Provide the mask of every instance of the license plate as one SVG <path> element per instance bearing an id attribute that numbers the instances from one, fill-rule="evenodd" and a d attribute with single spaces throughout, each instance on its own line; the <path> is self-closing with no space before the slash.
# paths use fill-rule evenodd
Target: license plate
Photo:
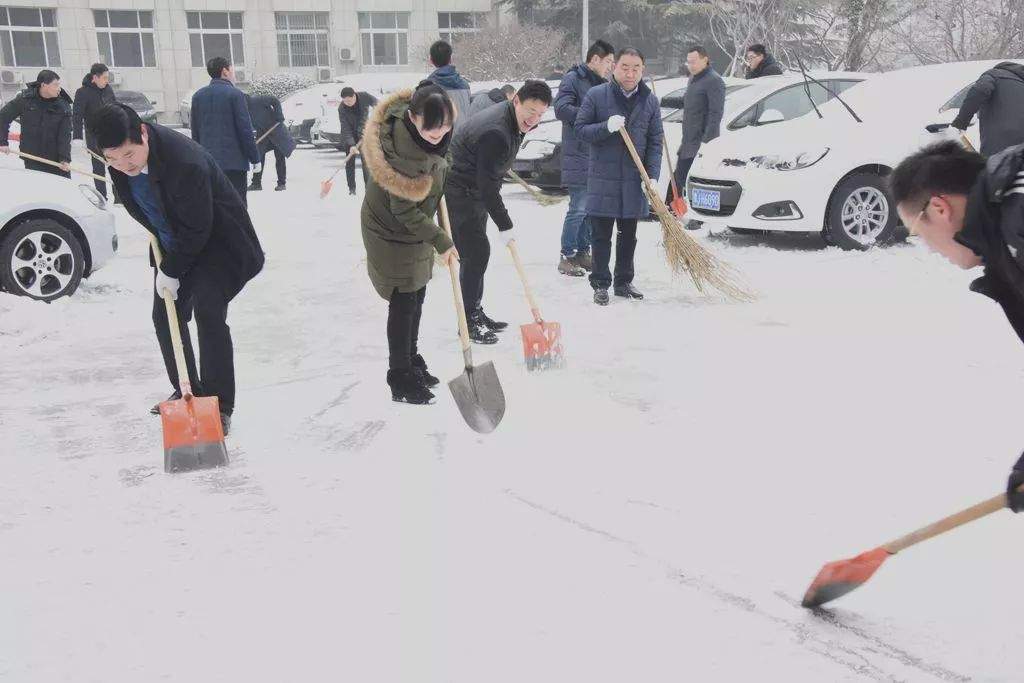
<path id="1" fill-rule="evenodd" d="M 721 193 L 718 191 L 695 188 L 691 190 L 691 203 L 694 208 L 715 211 L 721 211 Z"/>

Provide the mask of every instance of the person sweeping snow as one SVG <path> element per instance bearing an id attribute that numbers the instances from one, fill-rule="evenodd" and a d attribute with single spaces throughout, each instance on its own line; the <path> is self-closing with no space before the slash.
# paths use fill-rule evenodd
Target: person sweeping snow
<path id="1" fill-rule="evenodd" d="M 456 113 L 451 100 L 441 87 L 424 81 L 416 90 L 400 90 L 382 100 L 366 123 L 362 145 L 363 160 L 369 171 L 366 193 L 361 210 L 362 234 L 367 254 L 367 267 L 370 280 L 380 296 L 389 302 L 387 333 L 389 352 L 388 384 L 394 401 L 415 404 L 431 404 L 435 398 L 430 389 L 440 382 L 430 374 L 425 361 L 418 351 L 418 335 L 427 282 L 431 279 L 435 251 L 446 265 L 459 257 L 452 241 L 435 220 L 447 176 L 447 154 Z"/>

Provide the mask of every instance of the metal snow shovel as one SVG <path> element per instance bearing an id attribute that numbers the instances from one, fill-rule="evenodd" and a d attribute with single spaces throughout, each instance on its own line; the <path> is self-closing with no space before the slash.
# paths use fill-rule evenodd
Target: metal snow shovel
<path id="1" fill-rule="evenodd" d="M 852 558 L 828 563 L 821 569 L 806 592 L 802 602 L 803 607 L 818 607 L 850 592 L 867 582 L 887 558 L 912 546 L 984 517 L 1007 507 L 1007 495 L 1003 493 L 883 545 Z M 1023 485 L 1017 491 L 1024 491 Z"/>
<path id="2" fill-rule="evenodd" d="M 489 361 L 479 366 L 473 366 L 468 327 L 459 279 L 459 265 L 454 262 L 448 264 L 458 319 L 459 333 L 465 364 L 465 372 L 449 382 L 449 387 L 456 403 L 463 417 L 471 429 L 480 433 L 490 433 L 499 425 L 505 413 L 505 397 L 493 363 Z M 439 206 L 442 226 L 450 238 L 452 234 L 445 200 L 442 195 Z"/>
<path id="3" fill-rule="evenodd" d="M 165 302 L 182 399 L 165 401 L 159 405 L 164 437 L 164 470 L 168 473 L 196 470 L 224 466 L 229 463 L 220 416 L 218 397 L 197 397 L 193 395 L 185 359 L 178 317 L 174 301 L 165 290 L 160 293 Z M 156 237 L 151 234 L 151 245 L 156 265 L 158 269 L 163 257 Z"/>
<path id="4" fill-rule="evenodd" d="M 515 267 L 523 285 L 528 303 L 534 318 L 534 323 L 521 325 L 521 330 L 525 360 L 528 371 L 559 368 L 564 366 L 563 348 L 561 342 L 561 327 L 559 323 L 544 321 L 540 315 L 539 308 L 528 283 L 515 241 L 511 240 L 508 245 Z"/>

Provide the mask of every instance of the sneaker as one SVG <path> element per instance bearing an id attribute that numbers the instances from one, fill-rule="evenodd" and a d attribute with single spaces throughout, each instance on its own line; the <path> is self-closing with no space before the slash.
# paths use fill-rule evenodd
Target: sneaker
<path id="1" fill-rule="evenodd" d="M 479 317 L 479 309 L 467 318 L 470 339 L 475 343 L 487 345 L 496 344 L 499 340 L 496 334 L 483 323 Z"/>
<path id="2" fill-rule="evenodd" d="M 163 402 L 169 401 L 178 400 L 182 398 L 181 393 L 176 390 Z M 152 415 L 160 415 L 160 408 L 161 402 L 153 406 L 150 411 Z"/>
<path id="3" fill-rule="evenodd" d="M 246 190 L 250 192 L 255 191 L 262 191 L 262 186 L 260 181 L 255 181 L 254 179 Z"/>
<path id="4" fill-rule="evenodd" d="M 595 303 L 601 306 L 607 306 L 610 300 L 607 288 L 596 288 L 594 294 L 594 303 Z"/>
<path id="5" fill-rule="evenodd" d="M 644 295 L 631 284 L 626 284 L 624 285 L 616 285 L 614 288 L 614 294 L 619 297 L 640 300 L 644 298 Z"/>
<path id="6" fill-rule="evenodd" d="M 220 418 L 222 426 L 222 430 L 225 437 L 230 433 L 232 416 L 226 413 L 222 412 L 220 414 Z"/>
<path id="7" fill-rule="evenodd" d="M 567 257 L 562 254 L 558 267 L 558 272 L 564 275 L 574 277 L 583 277 L 587 272 L 579 265 L 575 261 L 575 257 Z"/>
<path id="8" fill-rule="evenodd" d="M 284 183 L 278 183 L 275 188 L 275 191 L 282 191 L 286 190 L 286 184 Z"/>
<path id="9" fill-rule="evenodd" d="M 593 268 L 592 252 L 589 250 L 578 252 L 574 259 L 573 259 L 576 264 L 585 271 L 591 272 Z"/>
<path id="10" fill-rule="evenodd" d="M 508 328 L 508 323 L 504 322 L 496 321 L 487 316 L 483 309 L 479 308 L 478 310 L 480 322 L 482 322 L 485 327 L 494 332 L 501 332 Z"/>
<path id="11" fill-rule="evenodd" d="M 426 362 L 421 355 L 417 354 L 412 357 L 412 370 L 418 377 L 426 387 L 430 388 L 436 386 L 440 383 L 439 379 L 429 373 Z"/>
<path id="12" fill-rule="evenodd" d="M 387 374 L 387 381 L 392 393 L 392 400 L 396 402 L 402 402 L 417 405 L 425 405 L 434 403 L 435 396 L 422 382 L 412 369 L 390 369 Z"/>

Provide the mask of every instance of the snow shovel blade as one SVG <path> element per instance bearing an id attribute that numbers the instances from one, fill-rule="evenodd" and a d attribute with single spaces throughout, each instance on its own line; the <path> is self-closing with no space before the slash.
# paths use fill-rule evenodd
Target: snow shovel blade
<path id="1" fill-rule="evenodd" d="M 564 366 L 563 348 L 561 342 L 561 328 L 558 322 L 536 322 L 520 326 L 521 330 L 525 360 L 528 371 L 540 371 L 560 368 Z"/>
<path id="2" fill-rule="evenodd" d="M 886 559 L 892 554 L 883 547 L 879 547 L 852 558 L 828 563 L 819 572 L 807 590 L 802 602 L 803 607 L 815 608 L 834 600 L 852 591 L 868 581 Z"/>
<path id="3" fill-rule="evenodd" d="M 333 184 L 333 180 L 325 180 L 321 182 L 320 199 L 324 199 L 328 195 L 332 188 Z"/>
<path id="4" fill-rule="evenodd" d="M 493 363 L 489 361 L 479 366 L 467 366 L 464 373 L 449 382 L 449 387 L 458 408 L 471 429 L 484 434 L 492 432 L 502 420 L 505 410 L 505 397 Z"/>
<path id="5" fill-rule="evenodd" d="M 220 416 L 218 397 L 190 397 L 162 402 L 160 406 L 164 440 L 164 466 L 167 473 L 183 472 L 225 466 L 229 463 Z"/>
<path id="6" fill-rule="evenodd" d="M 687 211 L 687 206 L 685 200 L 681 197 L 677 196 L 673 196 L 670 206 L 671 209 L 677 218 L 681 218 Z"/>

